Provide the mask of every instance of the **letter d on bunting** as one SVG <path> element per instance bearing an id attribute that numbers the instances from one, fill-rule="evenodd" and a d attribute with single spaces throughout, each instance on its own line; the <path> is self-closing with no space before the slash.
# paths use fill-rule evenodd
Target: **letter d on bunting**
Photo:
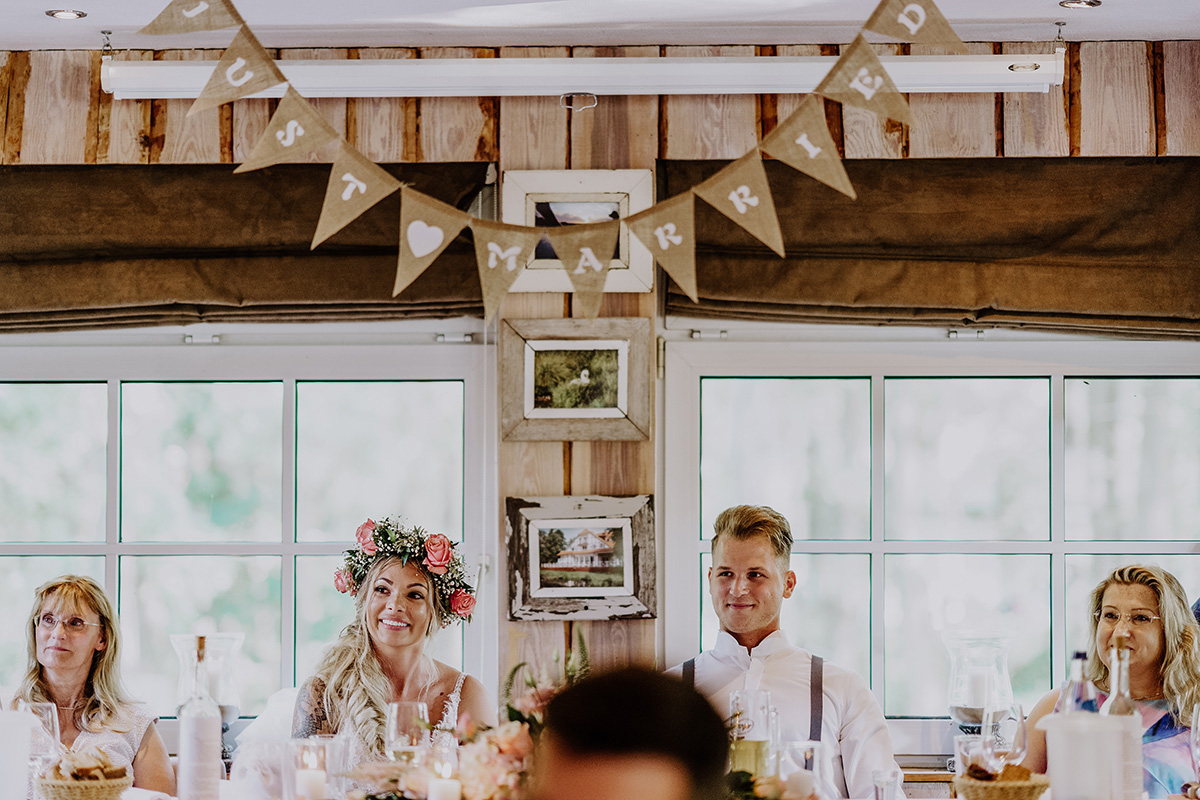
<path id="1" fill-rule="evenodd" d="M 959 54 L 967 54 L 968 50 L 965 44 L 958 36 L 932 0 L 882 0 L 863 28 L 902 41 L 941 45 Z"/>

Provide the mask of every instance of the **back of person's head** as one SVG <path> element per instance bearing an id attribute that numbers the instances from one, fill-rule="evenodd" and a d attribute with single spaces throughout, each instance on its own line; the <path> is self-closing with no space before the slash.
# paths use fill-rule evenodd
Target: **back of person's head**
<path id="1" fill-rule="evenodd" d="M 578 758 L 593 756 L 624 757 L 656 757 L 683 768 L 689 780 L 691 800 L 716 800 L 726 795 L 724 774 L 728 752 L 728 740 L 724 722 L 706 699 L 677 678 L 635 667 L 588 677 L 555 696 L 546 707 L 544 736 L 558 749 Z M 556 792 L 547 790 L 545 796 L 569 800 L 569 795 L 560 789 Z"/>
<path id="2" fill-rule="evenodd" d="M 712 547 L 714 551 L 722 538 L 746 539 L 761 535 L 767 537 L 776 556 L 785 559 L 790 556 L 793 540 L 789 523 L 780 513 L 767 506 L 739 505 L 724 510 L 715 520 Z"/>

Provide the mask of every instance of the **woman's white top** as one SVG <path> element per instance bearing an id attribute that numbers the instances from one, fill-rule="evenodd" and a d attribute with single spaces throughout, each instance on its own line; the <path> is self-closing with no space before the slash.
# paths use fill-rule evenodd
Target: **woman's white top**
<path id="1" fill-rule="evenodd" d="M 98 732 L 81 731 L 70 748 L 72 752 L 80 752 L 91 747 L 97 747 L 105 753 L 114 766 L 126 766 L 132 776 L 132 764 L 150 725 L 157 721 L 158 717 L 143 702 L 122 706 L 120 719 L 115 722 L 116 726 L 128 730 L 118 731 L 108 727 Z"/>

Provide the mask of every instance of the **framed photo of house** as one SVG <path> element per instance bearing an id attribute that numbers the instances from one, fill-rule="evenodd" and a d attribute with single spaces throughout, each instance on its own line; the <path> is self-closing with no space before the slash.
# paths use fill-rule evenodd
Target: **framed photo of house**
<path id="1" fill-rule="evenodd" d="M 648 440 L 650 435 L 650 381 L 651 359 L 650 320 L 646 318 L 602 318 L 592 319 L 503 320 L 500 326 L 500 349 L 501 434 L 504 441 L 527 441 Z"/>
<path id="2" fill-rule="evenodd" d="M 501 189 L 501 216 L 504 223 L 532 227 L 548 227 L 599 222 L 617 218 L 624 219 L 653 205 L 654 183 L 651 170 L 625 170 L 511 170 L 503 173 Z M 613 255 L 605 286 L 605 292 L 650 292 L 653 287 L 654 265 L 652 253 L 622 223 L 616 251 Z M 510 292 L 574 292 L 572 282 L 547 241 L 543 239 L 535 253 L 534 259 L 516 279 Z"/>
<path id="3" fill-rule="evenodd" d="M 579 619 L 583 620 L 655 618 L 656 608 L 653 503 L 649 494 L 625 497 L 589 496 L 506 498 L 506 539 L 508 552 L 509 620 Z"/>

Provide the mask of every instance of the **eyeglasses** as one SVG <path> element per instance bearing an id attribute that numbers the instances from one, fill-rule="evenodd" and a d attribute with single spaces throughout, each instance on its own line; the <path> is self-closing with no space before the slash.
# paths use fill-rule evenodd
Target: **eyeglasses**
<path id="1" fill-rule="evenodd" d="M 97 627 L 102 627 L 101 623 L 94 623 L 86 621 L 78 617 L 64 618 L 66 617 L 57 617 L 50 613 L 46 613 L 36 619 L 37 626 L 48 632 L 53 631 L 57 625 L 61 623 L 66 631 L 73 634 L 82 633 L 88 626 Z"/>
<path id="2" fill-rule="evenodd" d="M 1135 629 L 1146 627 L 1162 618 L 1146 611 L 1135 611 L 1127 613 L 1122 613 L 1112 608 L 1105 608 L 1093 614 L 1100 624 L 1107 627 L 1114 627 L 1123 619 L 1127 620 L 1130 626 Z"/>

